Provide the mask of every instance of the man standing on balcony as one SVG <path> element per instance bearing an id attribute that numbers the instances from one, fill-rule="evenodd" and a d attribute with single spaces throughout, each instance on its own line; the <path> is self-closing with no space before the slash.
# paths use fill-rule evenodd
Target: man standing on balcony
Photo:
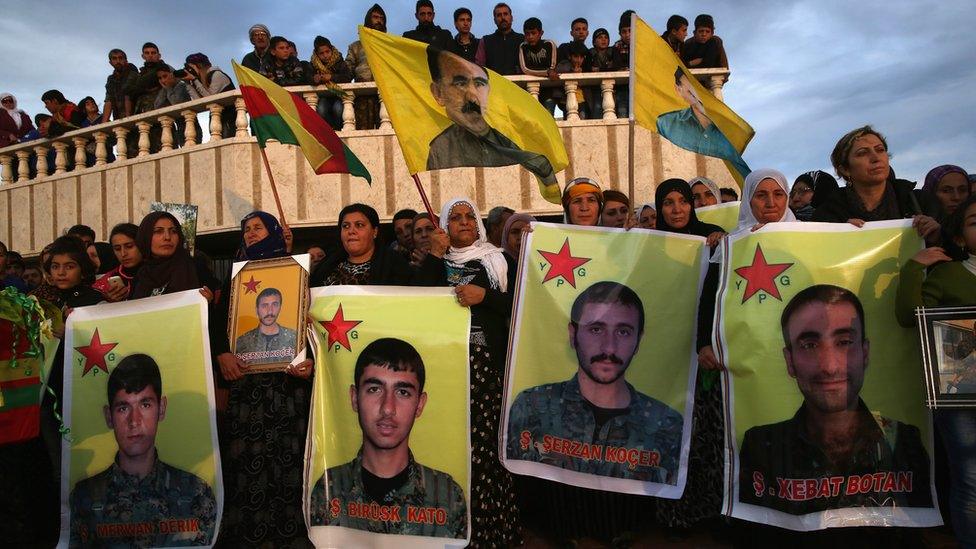
<path id="1" fill-rule="evenodd" d="M 454 11 L 454 21 L 455 27 L 458 32 L 451 45 L 450 51 L 471 62 L 475 62 L 475 57 L 481 40 L 477 38 L 470 32 L 472 24 L 472 13 L 468 8 L 462 7 Z"/>
<path id="2" fill-rule="evenodd" d="M 688 68 L 728 68 L 728 62 L 721 39 L 714 35 L 714 21 L 711 15 L 701 14 L 695 18 L 695 27 L 694 36 L 685 42 L 682 53 L 682 59 Z"/>
<path id="3" fill-rule="evenodd" d="M 161 88 L 157 95 L 154 107 L 158 109 L 167 107 L 190 101 L 189 87 L 186 82 L 177 78 L 169 65 L 164 65 L 157 70 L 158 80 Z M 177 147 L 182 147 L 185 141 L 185 134 L 186 122 L 185 118 L 175 114 L 171 114 L 175 121 L 173 136 L 173 144 Z M 202 130 L 198 122 L 194 119 L 197 137 L 202 135 Z"/>
<path id="4" fill-rule="evenodd" d="M 262 24 L 255 24 L 249 30 L 249 39 L 255 49 L 244 56 L 241 63 L 245 67 L 266 76 L 270 73 L 270 67 L 272 63 L 272 59 L 270 51 L 270 40 L 271 36 L 268 27 Z"/>
<path id="5" fill-rule="evenodd" d="M 357 130 L 376 129 L 379 125 L 379 103 L 377 95 L 356 95 L 354 102 L 354 106 Z M 358 40 L 349 45 L 345 62 L 354 73 L 356 82 L 372 82 L 374 79 L 366 58 L 366 54 L 361 42 Z M 374 4 L 365 14 L 364 27 L 381 32 L 386 32 L 386 13 L 380 5 Z"/>
<path id="6" fill-rule="evenodd" d="M 144 63 L 135 79 L 130 80 L 123 90 L 131 102 L 133 114 L 139 114 L 151 111 L 155 108 L 155 102 L 161 87 L 158 80 L 158 70 L 166 64 L 161 59 L 161 55 L 157 45 L 151 42 L 146 42 L 142 48 L 142 56 Z M 161 127 L 158 122 L 151 125 L 149 136 L 151 153 L 159 151 L 161 147 Z M 138 152 L 139 131 L 133 130 L 129 132 L 127 140 L 129 154 Z"/>
<path id="7" fill-rule="evenodd" d="M 453 39 L 449 31 L 434 24 L 434 18 L 435 14 L 431 0 L 417 0 L 416 6 L 415 16 L 418 22 L 417 28 L 404 32 L 403 37 L 432 45 L 443 50 L 450 50 Z"/>
<path id="8" fill-rule="evenodd" d="M 288 40 L 281 36 L 276 36 L 271 39 L 271 50 L 274 61 L 271 66 L 271 71 L 268 77 L 277 84 L 284 87 L 306 85 L 311 85 L 313 72 L 309 63 L 292 56 L 291 47 Z"/>
<path id="9" fill-rule="evenodd" d="M 506 3 L 498 3 L 493 10 L 494 19 L 497 29 L 494 33 L 484 36 L 480 41 L 475 57 L 475 63 L 503 75 L 512 75 L 520 73 L 518 61 L 519 47 L 524 40 L 525 36 L 512 30 L 513 17 L 511 9 Z"/>
<path id="10" fill-rule="evenodd" d="M 183 80 L 187 83 L 190 99 L 194 100 L 231 90 L 235 87 L 229 76 L 219 68 L 213 66 L 207 56 L 199 52 L 188 55 L 185 60 Z M 221 120 L 223 138 L 229 138 L 235 136 L 235 111 L 232 104 L 223 110 Z"/>
<path id="11" fill-rule="evenodd" d="M 138 68 L 128 61 L 126 53 L 122 50 L 116 48 L 109 51 L 109 61 L 114 70 L 107 78 L 105 88 L 106 92 L 101 123 L 107 122 L 111 119 L 117 120 L 132 114 L 132 106 L 123 90 L 135 80 L 138 75 Z"/>

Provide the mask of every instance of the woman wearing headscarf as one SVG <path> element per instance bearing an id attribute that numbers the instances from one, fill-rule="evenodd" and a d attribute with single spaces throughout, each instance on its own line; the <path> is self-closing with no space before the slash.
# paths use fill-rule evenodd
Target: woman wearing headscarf
<path id="1" fill-rule="evenodd" d="M 136 276 L 136 287 L 131 297 L 134 299 L 172 293 L 199 288 L 208 301 L 212 300 L 214 291 L 219 287 L 217 281 L 207 267 L 201 262 L 195 261 L 185 246 L 185 241 L 179 221 L 170 212 L 151 212 L 145 216 L 139 226 L 136 243 L 144 261 Z"/>
<path id="2" fill-rule="evenodd" d="M 472 444 L 472 546 L 503 546 L 518 545 L 518 512 L 510 474 L 499 464 L 497 436 L 501 409 L 505 355 L 507 344 L 507 320 L 511 314 L 512 296 L 509 289 L 508 266 L 502 251 L 487 241 L 487 233 L 474 202 L 465 198 L 449 200 L 443 207 L 439 219 L 440 228 L 431 237 L 431 249 L 420 267 L 427 285 L 454 286 L 458 304 L 471 309 L 470 348 L 470 393 Z"/>
<path id="3" fill-rule="evenodd" d="M 503 228 L 502 237 L 502 246 L 508 266 L 508 287 L 512 293 L 514 293 L 521 250 L 523 232 L 531 223 L 536 221 L 535 217 L 531 215 L 522 213 L 516 213 L 509 216 Z"/>
<path id="4" fill-rule="evenodd" d="M 953 165 L 941 165 L 930 170 L 926 176 L 922 189 L 937 199 L 941 205 L 946 218 L 952 215 L 956 210 L 970 195 L 970 186 L 967 172 L 959 166 Z"/>
<path id="5" fill-rule="evenodd" d="M 810 221 L 816 208 L 821 204 L 832 191 L 838 188 L 836 179 L 829 174 L 820 170 L 816 170 L 804 173 L 797 177 L 790 191 L 790 200 L 789 205 L 798 221 Z"/>
<path id="6" fill-rule="evenodd" d="M 714 246 L 720 237 L 725 234 L 721 227 L 700 221 L 695 213 L 694 202 L 690 185 L 682 179 L 673 178 L 666 180 L 659 185 L 655 192 L 655 206 L 658 213 L 656 226 L 657 230 L 706 237 L 710 247 Z"/>
<path id="7" fill-rule="evenodd" d="M 684 536 L 693 525 L 718 517 L 721 509 L 724 456 L 724 436 L 721 387 L 718 381 L 718 366 L 711 348 L 712 319 L 718 282 L 719 268 L 717 253 L 709 266 L 700 299 L 697 335 L 700 368 L 696 383 L 687 482 L 685 492 L 679 500 L 659 500 L 656 513 L 659 521 L 671 530 L 675 537 Z M 787 207 L 788 193 L 785 177 L 774 170 L 755 170 L 746 179 L 736 232 L 751 229 L 758 224 L 773 221 L 791 221 L 795 219 Z M 687 201 L 686 186 L 679 181 L 669 180 L 659 186 L 656 194 L 658 208 L 662 211 L 658 223 L 658 230 L 672 231 L 681 222 L 682 198 Z M 696 221 L 693 208 L 689 213 L 689 220 L 684 226 L 688 233 L 703 236 L 714 233 L 715 227 Z"/>
<path id="8" fill-rule="evenodd" d="M 637 227 L 647 229 L 656 229 L 657 211 L 654 205 L 646 202 L 635 210 L 635 217 L 637 221 Z"/>
<path id="9" fill-rule="evenodd" d="M 349 285 L 410 285 L 413 277 L 413 272 L 404 256 L 385 246 L 381 246 L 376 242 L 379 231 L 379 217 L 375 209 L 365 204 L 356 203 L 346 206 L 341 210 L 338 218 L 340 233 L 341 248 L 320 262 L 310 276 L 310 287 L 342 284 Z"/>
<path id="10" fill-rule="evenodd" d="M 310 547 L 302 508 L 303 484 L 303 462 L 311 393 L 311 360 L 282 371 L 245 375 L 248 366 L 230 352 L 225 330 L 218 358 L 222 375 L 229 383 L 230 392 L 226 416 L 226 435 L 223 445 L 227 494 L 220 543 L 228 547 Z M 284 230 L 274 215 L 256 210 L 241 220 L 241 240 L 237 260 L 261 260 L 287 256 Z"/>
<path id="11" fill-rule="evenodd" d="M 564 222 L 572 225 L 593 226 L 599 225 L 604 201 L 601 187 L 595 180 L 585 177 L 579 177 L 570 181 L 564 189 L 561 200 L 564 212 Z"/>
<path id="12" fill-rule="evenodd" d="M 12 145 L 17 143 L 27 134 L 34 130 L 34 127 L 29 116 L 23 110 L 18 108 L 16 99 L 11 93 L 0 93 L 0 148 Z"/>
<path id="13" fill-rule="evenodd" d="M 721 191 L 717 184 L 705 177 L 696 177 L 687 182 L 691 188 L 694 207 L 697 208 L 719 204 L 721 200 Z"/>
<path id="14" fill-rule="evenodd" d="M 848 182 L 846 187 L 830 195 L 824 204 L 816 208 L 812 220 L 821 222 L 850 223 L 860 227 L 866 222 L 909 218 L 913 219 L 913 226 L 929 245 L 939 245 L 942 239 L 941 228 L 937 220 L 941 218 L 941 209 L 934 197 L 921 190 L 915 190 L 912 182 L 893 178 L 889 162 L 888 148 L 884 137 L 869 125 L 851 131 L 840 139 L 831 153 L 831 161 L 838 174 Z"/>

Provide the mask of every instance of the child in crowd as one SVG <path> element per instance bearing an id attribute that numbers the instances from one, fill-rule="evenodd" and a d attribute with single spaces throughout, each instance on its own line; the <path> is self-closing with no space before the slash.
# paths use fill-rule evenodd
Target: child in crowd
<path id="1" fill-rule="evenodd" d="M 544 33 L 540 19 L 531 16 L 524 23 L 523 28 L 525 40 L 519 47 L 519 64 L 522 74 L 543 77 L 547 77 L 551 80 L 558 80 L 559 76 L 556 70 L 557 58 L 557 45 L 552 40 L 543 40 Z M 558 88 L 550 87 L 542 87 L 539 92 L 539 100 L 552 114 L 558 100 L 563 95 Z"/>

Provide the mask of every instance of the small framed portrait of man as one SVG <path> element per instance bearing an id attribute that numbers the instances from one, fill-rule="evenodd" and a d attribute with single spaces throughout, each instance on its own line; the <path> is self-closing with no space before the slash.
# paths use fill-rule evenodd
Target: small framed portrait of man
<path id="1" fill-rule="evenodd" d="M 925 369 L 927 404 L 930 408 L 949 407 L 969 408 L 976 407 L 976 307 L 950 307 L 948 308 L 920 308 L 917 312 L 919 330 L 923 347 L 923 358 Z"/>
<path id="2" fill-rule="evenodd" d="M 284 370 L 290 364 L 305 359 L 305 343 L 306 315 L 308 304 L 309 254 L 288 257 L 235 263 L 233 267 L 228 324 L 228 334 L 232 352 L 249 366 L 245 373 L 260 373 Z"/>

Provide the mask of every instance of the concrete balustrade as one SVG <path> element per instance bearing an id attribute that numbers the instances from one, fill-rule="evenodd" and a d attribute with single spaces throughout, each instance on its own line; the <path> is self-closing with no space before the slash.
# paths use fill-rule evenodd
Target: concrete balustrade
<path id="1" fill-rule="evenodd" d="M 0 149 L 0 239 L 21 253 L 34 254 L 71 224 L 86 223 L 105 236 L 114 224 L 125 221 L 139 222 L 153 201 L 191 203 L 199 205 L 198 232 L 205 234 L 237 230 L 240 217 L 255 209 L 276 210 L 256 141 L 250 134 L 248 116 L 239 91 L 232 91 L 71 132 L 55 139 L 24 143 Z M 266 150 L 282 200 L 286 219 L 293 227 L 335 225 L 338 211 L 346 204 L 359 201 L 373 205 L 385 221 L 403 207 L 423 209 L 394 135 L 386 104 L 379 100 L 379 128 L 356 131 L 355 97 L 377 95 L 374 83 L 343 84 L 341 137 L 372 173 L 373 184 L 342 174 L 314 175 L 297 146 L 269 144 Z M 558 177 L 561 184 L 577 176 L 593 177 L 607 188 L 628 190 L 629 120 L 616 118 L 615 90 L 627 84 L 628 72 L 563 75 L 558 81 L 526 76 L 509 78 L 537 98 L 543 88 L 559 86 L 565 94 L 565 120 L 557 120 L 571 163 Z M 537 214 L 559 213 L 561 207 L 541 200 L 533 175 L 518 166 L 495 168 L 460 168 L 419 174 L 434 207 L 453 196 L 471 196 L 483 210 L 498 204 Z M 724 186 L 735 184 L 721 160 L 694 155 L 641 128 L 635 128 L 635 203 L 652 201 L 654 184 L 669 177 L 708 176 Z M 584 88 L 602 97 L 602 111 L 582 119 L 575 91 Z M 692 72 L 719 97 L 729 71 L 713 69 Z M 317 105 L 322 87 L 292 88 L 313 108 Z M 222 135 L 225 117 L 233 121 L 231 138 Z M 94 143 L 94 166 L 86 167 L 89 143 Z M 178 126 L 183 128 L 183 145 L 176 140 Z M 202 112 L 201 121 L 204 135 L 199 135 L 196 122 Z M 116 158 L 109 162 L 113 142 Z"/>

